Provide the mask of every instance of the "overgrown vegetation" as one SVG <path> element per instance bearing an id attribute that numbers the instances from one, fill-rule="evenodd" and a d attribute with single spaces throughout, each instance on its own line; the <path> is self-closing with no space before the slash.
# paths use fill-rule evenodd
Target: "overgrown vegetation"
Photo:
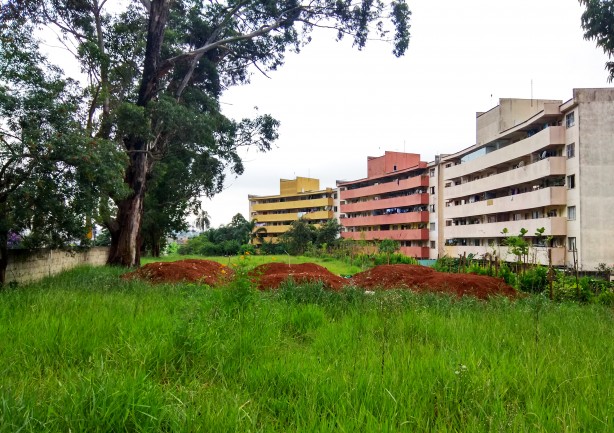
<path id="1" fill-rule="evenodd" d="M 27 431 L 320 431 L 538 431 L 612 432 L 614 407 L 610 390 L 614 388 L 614 316 L 610 308 L 574 303 L 553 303 L 538 294 L 513 302 L 503 298 L 485 302 L 404 291 L 380 292 L 370 296 L 355 288 L 338 293 L 324 291 L 318 284 L 299 285 L 289 282 L 277 292 L 256 292 L 241 268 L 238 279 L 227 287 L 212 288 L 195 284 L 157 285 L 121 280 L 118 268 L 80 268 L 39 283 L 0 292 L 0 363 L 3 372 L 0 387 L 0 432 Z"/>
<path id="2" fill-rule="evenodd" d="M 508 284 L 523 292 L 544 295 L 558 301 L 567 300 L 598 303 L 609 306 L 614 306 L 614 284 L 609 281 L 611 269 L 604 264 L 600 264 L 593 275 L 586 275 L 578 278 L 570 271 L 552 269 L 550 277 L 547 267 L 539 265 L 527 266 L 523 262 L 516 265 L 499 262 L 494 263 L 487 261 L 474 260 L 473 256 L 459 258 L 443 257 L 436 261 L 434 268 L 441 272 L 463 272 L 500 277 Z M 550 285 L 550 279 L 552 283 L 552 289 Z"/>

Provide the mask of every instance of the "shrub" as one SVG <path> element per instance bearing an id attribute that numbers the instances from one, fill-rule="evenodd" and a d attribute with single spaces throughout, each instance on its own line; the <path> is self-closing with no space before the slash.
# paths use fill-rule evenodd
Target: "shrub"
<path id="1" fill-rule="evenodd" d="M 548 271 L 546 267 L 538 266 L 531 269 L 529 269 L 521 275 L 517 276 L 518 284 L 519 289 L 525 292 L 536 293 L 540 293 L 544 291 L 548 286 Z"/>
<path id="2" fill-rule="evenodd" d="M 512 271 L 508 265 L 504 263 L 502 263 L 499 270 L 499 276 L 504 279 L 505 282 L 511 286 L 516 287 L 517 287 L 517 278 L 516 274 Z"/>
<path id="3" fill-rule="evenodd" d="M 459 263 L 458 259 L 447 256 L 443 256 L 443 257 L 438 258 L 433 267 L 436 271 L 443 272 L 447 272 L 454 273 L 458 272 Z"/>

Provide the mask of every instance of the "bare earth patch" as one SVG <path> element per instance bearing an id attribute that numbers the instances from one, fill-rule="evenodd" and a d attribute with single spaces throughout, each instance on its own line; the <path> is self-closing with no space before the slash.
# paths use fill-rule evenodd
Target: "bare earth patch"
<path id="1" fill-rule="evenodd" d="M 123 275 L 125 279 L 137 278 L 156 283 L 195 282 L 203 283 L 212 286 L 218 285 L 229 281 L 234 274 L 234 271 L 226 266 L 214 261 L 195 259 L 188 259 L 172 262 L 156 262 L 145 265 L 133 272 Z"/>
<path id="2" fill-rule="evenodd" d="M 421 292 L 432 292 L 447 293 L 459 296 L 473 296 L 480 299 L 486 299 L 497 294 L 515 299 L 517 292 L 500 278 L 470 274 L 441 273 L 425 266 L 400 264 L 392 265 L 381 265 L 355 275 L 350 279 L 339 277 L 321 266 L 313 263 L 291 264 L 274 262 L 256 266 L 249 274 L 259 290 L 277 290 L 282 282 L 291 278 L 297 283 L 321 281 L 325 289 L 339 291 L 345 286 L 351 285 L 370 290 L 380 290 L 403 289 Z M 154 283 L 171 282 L 199 282 L 213 286 L 228 282 L 234 274 L 232 269 L 217 262 L 207 260 L 190 259 L 173 262 L 158 262 L 148 264 L 129 274 L 125 274 L 123 278 L 140 278 Z"/>
<path id="3" fill-rule="evenodd" d="M 298 283 L 322 281 L 324 288 L 336 291 L 341 290 L 343 286 L 349 284 L 347 280 L 332 273 L 326 268 L 316 264 L 310 263 L 298 264 L 268 263 L 256 267 L 250 273 L 260 290 L 273 289 L 277 289 L 284 280 L 291 278 Z"/>
<path id="4" fill-rule="evenodd" d="M 361 273 L 355 274 L 351 280 L 356 286 L 371 290 L 408 289 L 416 291 L 423 291 L 448 293 L 460 296 L 470 295 L 482 299 L 497 295 L 501 295 L 513 298 L 517 295 L 515 290 L 500 278 L 471 274 L 458 274 L 438 272 L 430 268 L 416 265 L 395 264 L 397 265 L 380 265 Z"/>

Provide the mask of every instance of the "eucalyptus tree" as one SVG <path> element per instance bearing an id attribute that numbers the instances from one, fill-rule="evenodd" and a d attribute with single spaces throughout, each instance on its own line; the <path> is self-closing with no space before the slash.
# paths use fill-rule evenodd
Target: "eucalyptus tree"
<path id="1" fill-rule="evenodd" d="M 212 187 L 204 193 L 211 195 L 220 191 L 225 171 L 216 170 L 220 165 L 240 175 L 244 168 L 237 150 L 242 146 L 254 146 L 266 152 L 277 137 L 277 123 L 272 117 L 264 115 L 236 122 L 227 118 L 220 113 L 219 97 L 225 87 L 249 82 L 251 69 L 272 70 L 282 65 L 287 51 L 297 51 L 310 41 L 313 29 L 320 27 L 331 29 L 338 39 L 350 37 L 359 49 L 365 46 L 370 35 L 393 41 L 393 55 L 402 56 L 408 46 L 410 12 L 404 0 L 385 3 L 380 0 L 226 0 L 205 2 L 201 0 L 132 0 L 126 9 L 119 12 L 110 10 L 107 0 L 8 0 L 3 8 L 7 17 L 25 17 L 33 23 L 55 27 L 80 64 L 88 79 L 84 94 L 88 97 L 86 126 L 91 136 L 120 142 L 129 159 L 123 178 L 131 193 L 127 196 L 109 196 L 117 210 L 104 221 L 113 238 L 108 263 L 131 266 L 139 263 L 139 235 L 143 222 L 145 195 L 156 166 L 175 148 L 191 147 L 195 153 L 219 163 L 211 173 Z"/>
<path id="2" fill-rule="evenodd" d="M 611 59 L 614 54 L 614 0 L 579 0 L 580 4 L 586 7 L 582 15 L 581 20 L 581 25 L 585 32 L 584 37 L 588 40 L 594 40 L 597 46 L 602 48 L 605 54 Z M 614 78 L 614 61 L 607 61 L 605 67 L 609 74 L 608 80 L 611 82 Z"/>

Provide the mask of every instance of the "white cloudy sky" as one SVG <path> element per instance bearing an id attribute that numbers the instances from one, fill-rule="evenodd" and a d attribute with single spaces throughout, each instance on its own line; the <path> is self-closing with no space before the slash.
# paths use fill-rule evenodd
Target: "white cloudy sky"
<path id="1" fill-rule="evenodd" d="M 229 89 L 222 98 L 226 114 L 237 119 L 254 114 L 254 105 L 263 113 L 269 113 L 282 122 L 277 147 L 264 155 L 251 151 L 245 154 L 245 172 L 241 177 L 228 176 L 226 190 L 211 200 L 205 199 L 202 204 L 211 216 L 213 226 L 227 223 L 238 212 L 249 218 L 247 194 L 270 195 L 278 193 L 279 179 L 305 176 L 319 178 L 321 187 L 334 187 L 337 179 L 351 180 L 366 177 L 366 156 L 380 156 L 387 150 L 420 153 L 424 161 L 432 161 L 435 154 L 454 152 L 475 143 L 475 112 L 488 110 L 497 104 L 500 97 L 570 99 L 574 87 L 610 87 L 604 67 L 607 57 L 593 42 L 584 40 L 580 24 L 582 9 L 576 0 L 438 0 L 408 0 L 412 13 L 411 42 L 406 55 L 398 59 L 392 55 L 390 45 L 375 41 L 362 51 L 352 48 L 350 41 L 335 43 L 334 34 L 322 32 L 315 35 L 314 42 L 297 55 L 288 55 L 286 64 L 267 78 L 257 72 L 250 85 Z"/>

